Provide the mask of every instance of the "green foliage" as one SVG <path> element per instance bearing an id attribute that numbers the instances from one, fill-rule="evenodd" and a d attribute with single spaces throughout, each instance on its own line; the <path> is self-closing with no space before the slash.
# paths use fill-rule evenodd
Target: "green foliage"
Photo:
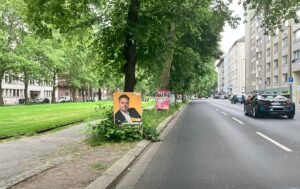
<path id="1" fill-rule="evenodd" d="M 276 28 L 282 29 L 283 23 L 284 21 L 292 18 L 295 22 L 295 23 L 299 23 L 299 15 L 297 15 L 297 13 L 300 9 L 300 5 L 299 0 L 287 0 L 289 1 L 281 0 L 263 0 L 265 1 L 259 0 L 239 0 L 239 2 L 243 4 L 245 10 L 248 11 L 246 14 L 249 13 L 250 10 L 254 10 L 256 14 L 260 16 L 262 22 L 261 26 L 264 30 L 266 34 L 270 34 L 274 36 Z"/>
<path id="2" fill-rule="evenodd" d="M 108 118 L 95 126 L 90 126 L 88 132 L 91 136 L 90 143 L 96 145 L 106 141 L 118 142 L 125 141 L 129 141 L 129 142 L 138 140 L 145 139 L 153 141 L 160 141 L 159 134 L 156 130 L 156 127 L 165 119 L 169 116 L 176 112 L 183 104 L 177 103 L 171 107 L 169 111 L 163 111 L 147 110 L 143 110 L 143 136 L 141 133 L 142 131 L 140 126 L 122 126 L 124 125 L 119 126 L 114 124 L 112 110 L 107 110 L 105 117 Z"/>
<path id="3" fill-rule="evenodd" d="M 104 139 L 107 141 L 119 142 L 122 141 L 133 141 L 140 140 L 142 139 L 140 126 L 128 126 L 118 125 L 114 124 L 114 119 L 112 113 L 112 108 L 105 113 L 107 119 L 95 126 L 91 126 L 90 131 L 91 135 L 95 137 Z"/>

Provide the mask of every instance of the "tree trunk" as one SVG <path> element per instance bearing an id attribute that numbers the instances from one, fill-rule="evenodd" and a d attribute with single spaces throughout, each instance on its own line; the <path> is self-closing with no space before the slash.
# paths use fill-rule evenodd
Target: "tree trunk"
<path id="1" fill-rule="evenodd" d="M 169 43 L 168 47 L 169 46 L 166 52 L 165 59 L 165 63 L 162 74 L 161 79 L 161 89 L 169 89 L 169 83 L 170 71 L 173 59 L 175 47 L 176 35 L 176 26 L 174 22 L 172 22 L 171 25 L 170 30 Z"/>
<path id="2" fill-rule="evenodd" d="M 125 79 L 124 92 L 134 92 L 134 88 L 136 83 L 135 73 L 136 69 L 137 56 L 136 43 L 135 39 L 132 33 L 133 33 L 134 28 L 131 27 L 136 27 L 136 26 L 138 22 L 138 11 L 140 4 L 140 0 L 131 0 L 131 2 L 128 13 L 127 28 L 126 34 L 125 37 L 124 51 L 124 55 L 126 62 L 124 66 L 125 74 Z"/>
<path id="3" fill-rule="evenodd" d="M 3 92 L 2 85 L 2 81 L 4 76 L 4 72 L 1 72 L 0 75 L 0 105 L 4 105 Z"/>
<path id="4" fill-rule="evenodd" d="M 100 87 L 98 90 L 98 99 L 99 101 L 102 100 L 102 92 Z"/>
<path id="5" fill-rule="evenodd" d="M 91 85 L 90 84 L 89 91 L 89 98 L 92 99 L 94 98 L 93 89 Z"/>
<path id="6" fill-rule="evenodd" d="M 24 84 L 25 88 L 24 91 L 25 101 L 25 105 L 29 105 L 28 89 L 29 81 L 29 80 L 26 72 L 24 72 Z"/>
<path id="7" fill-rule="evenodd" d="M 85 101 L 85 97 L 86 91 L 85 89 L 82 89 L 82 101 L 84 102 Z"/>
<path id="8" fill-rule="evenodd" d="M 72 94 L 73 102 L 76 102 L 77 98 L 76 97 L 76 88 L 72 87 Z"/>
<path id="9" fill-rule="evenodd" d="M 51 97 L 51 103 L 56 103 L 56 99 L 55 95 L 57 87 L 56 82 L 56 72 L 54 71 L 52 80 L 53 84 L 53 87 Z"/>

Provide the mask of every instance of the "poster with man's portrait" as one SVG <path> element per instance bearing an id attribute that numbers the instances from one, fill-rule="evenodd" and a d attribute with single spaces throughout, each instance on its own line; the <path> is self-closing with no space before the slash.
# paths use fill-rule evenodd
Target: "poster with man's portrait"
<path id="1" fill-rule="evenodd" d="M 170 101 L 170 91 L 166 90 L 161 90 L 157 92 L 156 97 L 156 104 L 155 108 L 158 110 L 167 110 L 169 109 Z"/>
<path id="2" fill-rule="evenodd" d="M 113 94 L 114 114 L 114 123 L 117 124 L 128 124 L 137 125 L 142 123 L 142 112 L 141 95 L 140 93 L 128 92 L 116 92 Z"/>

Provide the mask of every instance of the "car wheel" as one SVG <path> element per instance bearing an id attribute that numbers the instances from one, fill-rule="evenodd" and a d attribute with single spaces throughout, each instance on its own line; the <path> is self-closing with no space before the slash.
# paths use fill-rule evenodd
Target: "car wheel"
<path id="1" fill-rule="evenodd" d="M 294 112 L 292 113 L 287 114 L 288 119 L 293 119 L 295 114 Z"/>

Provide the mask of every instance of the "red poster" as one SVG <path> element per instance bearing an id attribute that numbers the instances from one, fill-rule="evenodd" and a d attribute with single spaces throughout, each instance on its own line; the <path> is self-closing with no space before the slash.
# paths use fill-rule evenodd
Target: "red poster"
<path id="1" fill-rule="evenodd" d="M 157 110 L 160 109 L 164 110 L 168 110 L 170 105 L 170 91 L 166 90 L 161 90 L 157 92 L 156 97 L 156 106 L 155 106 Z"/>

